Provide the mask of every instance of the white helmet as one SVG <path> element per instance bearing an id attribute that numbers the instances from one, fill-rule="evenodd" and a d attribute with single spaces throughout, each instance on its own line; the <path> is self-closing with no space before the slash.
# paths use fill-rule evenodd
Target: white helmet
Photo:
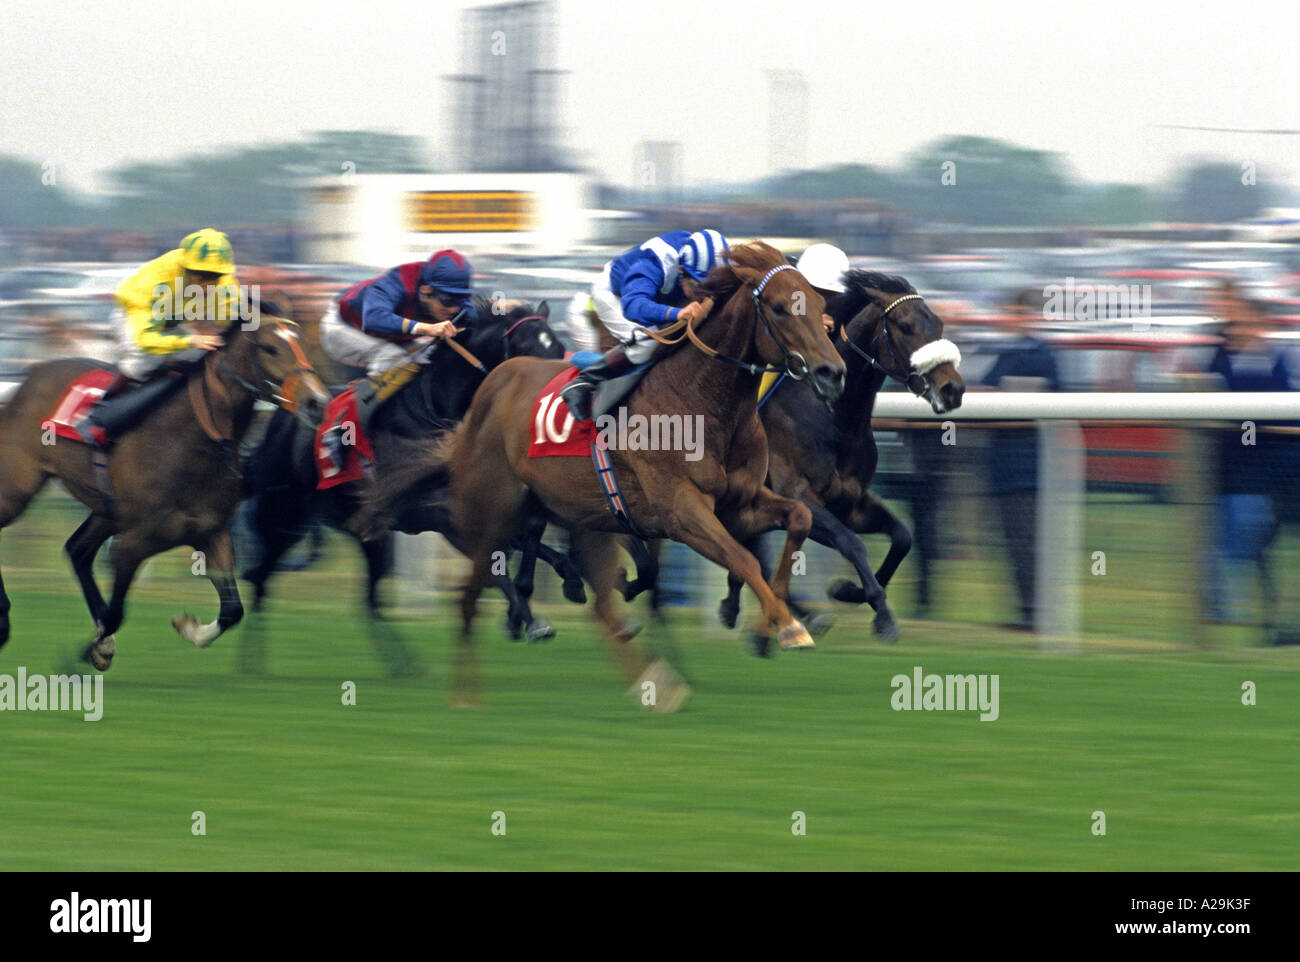
<path id="1" fill-rule="evenodd" d="M 808 247 L 798 259 L 796 266 L 799 271 L 813 287 L 838 293 L 846 291 L 842 277 L 849 269 L 849 261 L 844 251 L 832 245 L 824 243 L 816 243 Z"/>

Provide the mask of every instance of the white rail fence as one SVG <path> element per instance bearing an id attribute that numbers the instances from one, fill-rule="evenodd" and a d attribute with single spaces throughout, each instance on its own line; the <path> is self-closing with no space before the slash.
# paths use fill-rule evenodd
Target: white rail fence
<path id="1" fill-rule="evenodd" d="M 1103 421 L 1176 421 L 1182 427 L 1175 484 L 1178 504 L 1185 513 L 1182 543 L 1168 547 L 1186 562 L 1183 628 L 1190 642 L 1206 642 L 1199 610 L 1199 559 L 1206 558 L 1213 493 L 1211 479 L 1213 469 L 1205 427 L 1214 422 L 1300 421 L 1300 392 L 1230 392 L 1197 390 L 1220 381 L 1216 376 L 1190 376 L 1183 381 L 1184 391 L 1161 393 L 1046 393 L 1038 391 L 967 392 L 959 409 L 936 416 L 927 401 L 902 392 L 879 395 L 873 418 L 938 422 L 1032 422 L 1037 425 L 1039 466 L 1037 500 L 1035 630 L 1044 649 L 1073 649 L 1080 635 L 1082 618 L 1082 584 L 1090 558 L 1084 547 L 1085 445 L 1080 423 Z"/>

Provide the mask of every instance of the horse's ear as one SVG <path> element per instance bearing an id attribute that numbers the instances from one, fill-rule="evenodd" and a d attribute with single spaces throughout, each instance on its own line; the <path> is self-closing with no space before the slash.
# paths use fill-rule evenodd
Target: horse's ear
<path id="1" fill-rule="evenodd" d="M 537 307 L 537 315 L 545 319 L 549 319 L 550 310 L 548 300 L 542 300 Z"/>
<path id="2" fill-rule="evenodd" d="M 279 318 L 292 319 L 292 304 L 286 292 L 279 290 L 274 290 L 267 293 L 262 294 L 260 300 L 260 308 L 262 313 L 267 313 Z"/>

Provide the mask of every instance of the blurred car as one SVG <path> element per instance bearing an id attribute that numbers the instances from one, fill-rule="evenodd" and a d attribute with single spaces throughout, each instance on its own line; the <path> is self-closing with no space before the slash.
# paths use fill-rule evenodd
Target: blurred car
<path id="1" fill-rule="evenodd" d="M 1063 389 L 1079 391 L 1130 392 L 1170 390 L 1175 376 L 1182 371 L 1206 371 L 1221 339 L 1211 334 L 1160 330 L 1144 333 L 1084 333 L 1047 336 L 1055 355 Z M 1173 484 L 1178 450 L 1178 428 L 1162 425 L 1133 425 L 1106 422 L 1082 425 L 1086 458 L 1086 480 L 1090 489 L 1137 491 L 1163 500 Z"/>

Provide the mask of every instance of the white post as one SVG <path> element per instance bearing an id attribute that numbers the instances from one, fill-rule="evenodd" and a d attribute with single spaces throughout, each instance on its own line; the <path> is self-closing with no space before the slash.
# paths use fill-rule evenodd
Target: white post
<path id="1" fill-rule="evenodd" d="M 1035 627 L 1043 650 L 1068 652 L 1076 649 L 1081 627 L 1081 573 L 1087 561 L 1083 545 L 1085 473 L 1084 438 L 1077 421 L 1041 420 L 1038 424 L 1039 450 L 1036 532 L 1036 604 Z"/>

